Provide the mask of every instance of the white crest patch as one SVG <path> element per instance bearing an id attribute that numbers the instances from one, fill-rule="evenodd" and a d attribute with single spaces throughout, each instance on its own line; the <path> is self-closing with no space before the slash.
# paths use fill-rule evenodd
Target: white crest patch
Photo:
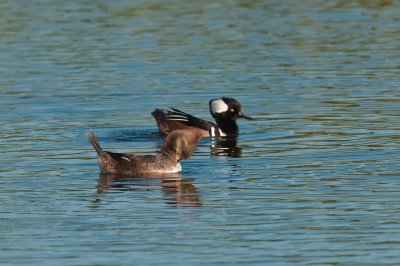
<path id="1" fill-rule="evenodd" d="M 218 99 L 211 102 L 211 110 L 213 114 L 220 113 L 224 112 L 228 110 L 228 106 L 222 99 Z"/>

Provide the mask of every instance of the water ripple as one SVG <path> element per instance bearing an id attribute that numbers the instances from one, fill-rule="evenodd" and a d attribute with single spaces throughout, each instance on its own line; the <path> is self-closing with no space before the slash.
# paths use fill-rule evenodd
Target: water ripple
<path id="1" fill-rule="evenodd" d="M 0 256 L 5 265 L 59 264 L 72 265 L 131 265 L 133 260 L 145 266 L 173 261 L 178 265 L 253 265 L 305 265 L 310 264 L 399 265 L 400 227 L 398 220 L 400 212 L 398 196 L 400 189 L 398 161 L 400 129 L 398 77 L 400 64 L 398 24 L 399 4 L 395 1 L 296 1 L 288 5 L 284 2 L 238 1 L 199 3 L 178 0 L 167 3 L 151 1 L 129 1 L 85 3 L 39 0 L 34 3 L 0 2 L 0 132 L 0 203 Z M 244 113 L 255 118 L 251 121 L 239 121 L 241 135 L 236 139 L 202 139 L 193 157 L 182 162 L 183 172 L 174 176 L 149 178 L 100 175 L 95 154 L 83 134 L 92 129 L 106 149 L 152 155 L 161 147 L 163 140 L 150 113 L 156 108 L 176 107 L 199 117 L 211 120 L 207 101 L 220 96 L 234 97 L 242 103 Z"/>

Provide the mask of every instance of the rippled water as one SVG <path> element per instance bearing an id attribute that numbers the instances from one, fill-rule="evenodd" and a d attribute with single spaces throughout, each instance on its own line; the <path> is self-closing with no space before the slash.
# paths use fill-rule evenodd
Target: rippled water
<path id="1" fill-rule="evenodd" d="M 323 264 L 328 265 L 400 265 L 400 188 L 398 159 L 400 150 L 400 94 L 399 83 L 400 61 L 400 4 L 396 1 L 375 0 L 351 1 L 291 1 L 229 1 L 193 3 L 186 1 L 106 1 L 86 2 L 42 0 L 31 2 L 5 1 L 0 2 L 0 259 L 2 265 L 143 265 L 171 263 L 175 265 Z M 204 138 L 192 158 L 183 162 L 183 173 L 164 179 L 122 178 L 99 175 L 94 152 L 83 136 L 89 128 L 94 131 L 105 148 L 115 151 L 151 154 L 158 150 L 163 141 L 150 114 L 154 108 L 173 106 L 209 120 L 208 100 L 220 96 L 234 97 L 240 101 L 246 114 L 257 119 L 252 121 L 240 121 L 241 134 L 235 146 Z"/>

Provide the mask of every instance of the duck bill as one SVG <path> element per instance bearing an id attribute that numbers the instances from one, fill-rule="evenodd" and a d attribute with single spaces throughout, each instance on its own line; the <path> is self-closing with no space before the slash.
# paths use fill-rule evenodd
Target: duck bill
<path id="1" fill-rule="evenodd" d="M 246 115 L 240 112 L 238 116 L 238 118 L 243 118 L 249 120 L 253 120 L 253 118 Z"/>

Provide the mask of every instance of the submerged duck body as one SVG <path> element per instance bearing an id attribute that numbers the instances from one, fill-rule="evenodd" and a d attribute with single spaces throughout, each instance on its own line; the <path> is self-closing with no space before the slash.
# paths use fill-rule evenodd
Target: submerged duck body
<path id="1" fill-rule="evenodd" d="M 188 130 L 177 130 L 167 136 L 161 149 L 156 155 L 146 155 L 142 156 L 129 153 L 117 153 L 105 151 L 103 149 L 92 132 L 88 132 L 86 135 L 88 140 L 92 145 L 98 154 L 98 161 L 101 172 L 110 173 L 125 175 L 147 174 L 176 173 L 182 170 L 180 163 L 181 160 L 189 158 L 193 153 L 199 140 L 202 138 L 202 131 L 195 129 L 190 129 Z"/>
<path id="2" fill-rule="evenodd" d="M 253 119 L 243 114 L 241 108 L 241 104 L 236 100 L 232 98 L 223 97 L 221 98 L 213 99 L 209 101 L 210 114 L 214 117 L 216 124 L 209 121 L 198 118 L 174 108 L 171 108 L 171 110 L 155 109 L 152 114 L 156 121 L 159 129 L 162 134 L 166 135 L 175 130 L 193 128 L 201 129 L 203 137 L 235 136 L 239 134 L 239 128 L 236 122 L 237 118 L 244 118 L 249 120 Z"/>

